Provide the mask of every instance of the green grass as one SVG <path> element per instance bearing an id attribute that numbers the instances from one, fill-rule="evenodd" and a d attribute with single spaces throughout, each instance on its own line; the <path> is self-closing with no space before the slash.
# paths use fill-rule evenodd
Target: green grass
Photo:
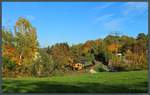
<path id="1" fill-rule="evenodd" d="M 5 93 L 147 93 L 148 91 L 148 72 L 146 71 L 132 71 L 128 72 L 101 72 L 94 74 L 86 74 L 74 75 L 60 76 L 56 76 L 44 78 L 13 78 L 3 79 L 2 91 Z"/>

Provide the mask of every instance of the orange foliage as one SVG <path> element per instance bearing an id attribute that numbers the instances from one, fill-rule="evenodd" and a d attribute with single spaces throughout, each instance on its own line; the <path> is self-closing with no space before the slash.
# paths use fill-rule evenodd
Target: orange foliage
<path id="1" fill-rule="evenodd" d="M 83 45 L 82 50 L 83 48 L 83 53 L 87 53 L 93 46 L 97 46 L 101 44 L 101 41 L 99 40 L 95 40 L 97 41 L 88 41 Z"/>
<path id="2" fill-rule="evenodd" d="M 112 44 L 108 45 L 107 49 L 108 47 L 108 51 L 113 52 L 111 53 L 117 52 L 118 52 L 118 51 L 120 47 L 120 45 L 118 44 Z"/>
<path id="3" fill-rule="evenodd" d="M 17 49 L 10 45 L 4 45 L 4 49 L 3 47 L 4 51 L 2 54 L 4 54 L 2 55 L 8 57 L 9 59 L 15 62 L 15 63 L 19 65 L 20 61 L 19 59 L 19 55 L 17 55 L 16 50 Z"/>
<path id="4" fill-rule="evenodd" d="M 9 45 L 5 45 L 4 48 L 3 56 L 6 56 L 10 58 L 14 56 L 15 50 L 15 48 Z"/>

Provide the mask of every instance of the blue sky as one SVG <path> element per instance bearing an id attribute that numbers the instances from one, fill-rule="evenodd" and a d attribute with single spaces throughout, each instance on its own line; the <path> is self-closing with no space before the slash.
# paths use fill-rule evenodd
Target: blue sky
<path id="1" fill-rule="evenodd" d="M 139 33 L 141 32 L 148 33 L 148 4 L 145 2 L 48 2 L 28 2 L 24 3 L 16 2 L 3 2 L 2 5 L 2 25 L 5 26 L 12 28 L 19 17 L 24 17 L 28 19 L 34 27 L 36 27 L 37 31 L 38 41 L 40 42 L 40 46 L 43 47 L 53 44 L 63 42 L 67 42 L 70 44 L 76 44 L 84 42 L 88 40 L 92 40 L 105 37 L 109 34 L 115 31 L 117 31 L 123 35 L 127 35 L 135 37 Z"/>

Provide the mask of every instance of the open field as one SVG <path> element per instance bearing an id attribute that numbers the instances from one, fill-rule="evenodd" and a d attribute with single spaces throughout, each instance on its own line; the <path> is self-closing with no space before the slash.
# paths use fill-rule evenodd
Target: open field
<path id="1" fill-rule="evenodd" d="M 138 92 L 144 93 L 148 92 L 148 72 L 146 71 L 132 71 L 128 72 L 101 72 L 94 74 L 86 74 L 75 75 L 59 76 L 55 76 L 47 78 L 13 78 L 3 79 L 3 84 L 2 88 L 4 93 L 47 93 L 140 93 Z"/>

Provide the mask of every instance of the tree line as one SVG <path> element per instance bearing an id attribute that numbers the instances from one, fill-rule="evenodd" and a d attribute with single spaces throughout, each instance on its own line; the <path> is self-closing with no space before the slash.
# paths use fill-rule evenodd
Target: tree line
<path id="1" fill-rule="evenodd" d="M 140 33 L 136 37 L 132 37 L 125 35 L 119 36 L 109 35 L 107 36 L 103 39 L 89 40 L 84 43 L 82 43 L 74 45 L 68 45 L 68 43 L 67 42 L 63 43 L 58 43 L 44 48 L 40 48 L 39 45 L 37 38 L 36 29 L 27 19 L 20 17 L 16 22 L 14 28 L 14 34 L 11 30 L 4 28 L 2 30 L 2 60 L 3 64 L 2 66 L 3 76 L 6 77 L 32 76 L 51 76 L 57 74 L 63 74 L 69 72 L 76 72 L 76 70 L 72 69 L 71 65 L 72 66 L 77 63 L 83 63 L 84 66 L 92 64 L 93 68 L 98 71 L 104 71 L 102 65 L 104 65 L 108 68 L 113 68 L 118 71 L 140 70 L 147 69 L 148 67 L 148 34 Z M 82 70 L 86 70 L 88 69 L 84 69 Z M 81 61 L 84 60 L 84 62 Z"/>

